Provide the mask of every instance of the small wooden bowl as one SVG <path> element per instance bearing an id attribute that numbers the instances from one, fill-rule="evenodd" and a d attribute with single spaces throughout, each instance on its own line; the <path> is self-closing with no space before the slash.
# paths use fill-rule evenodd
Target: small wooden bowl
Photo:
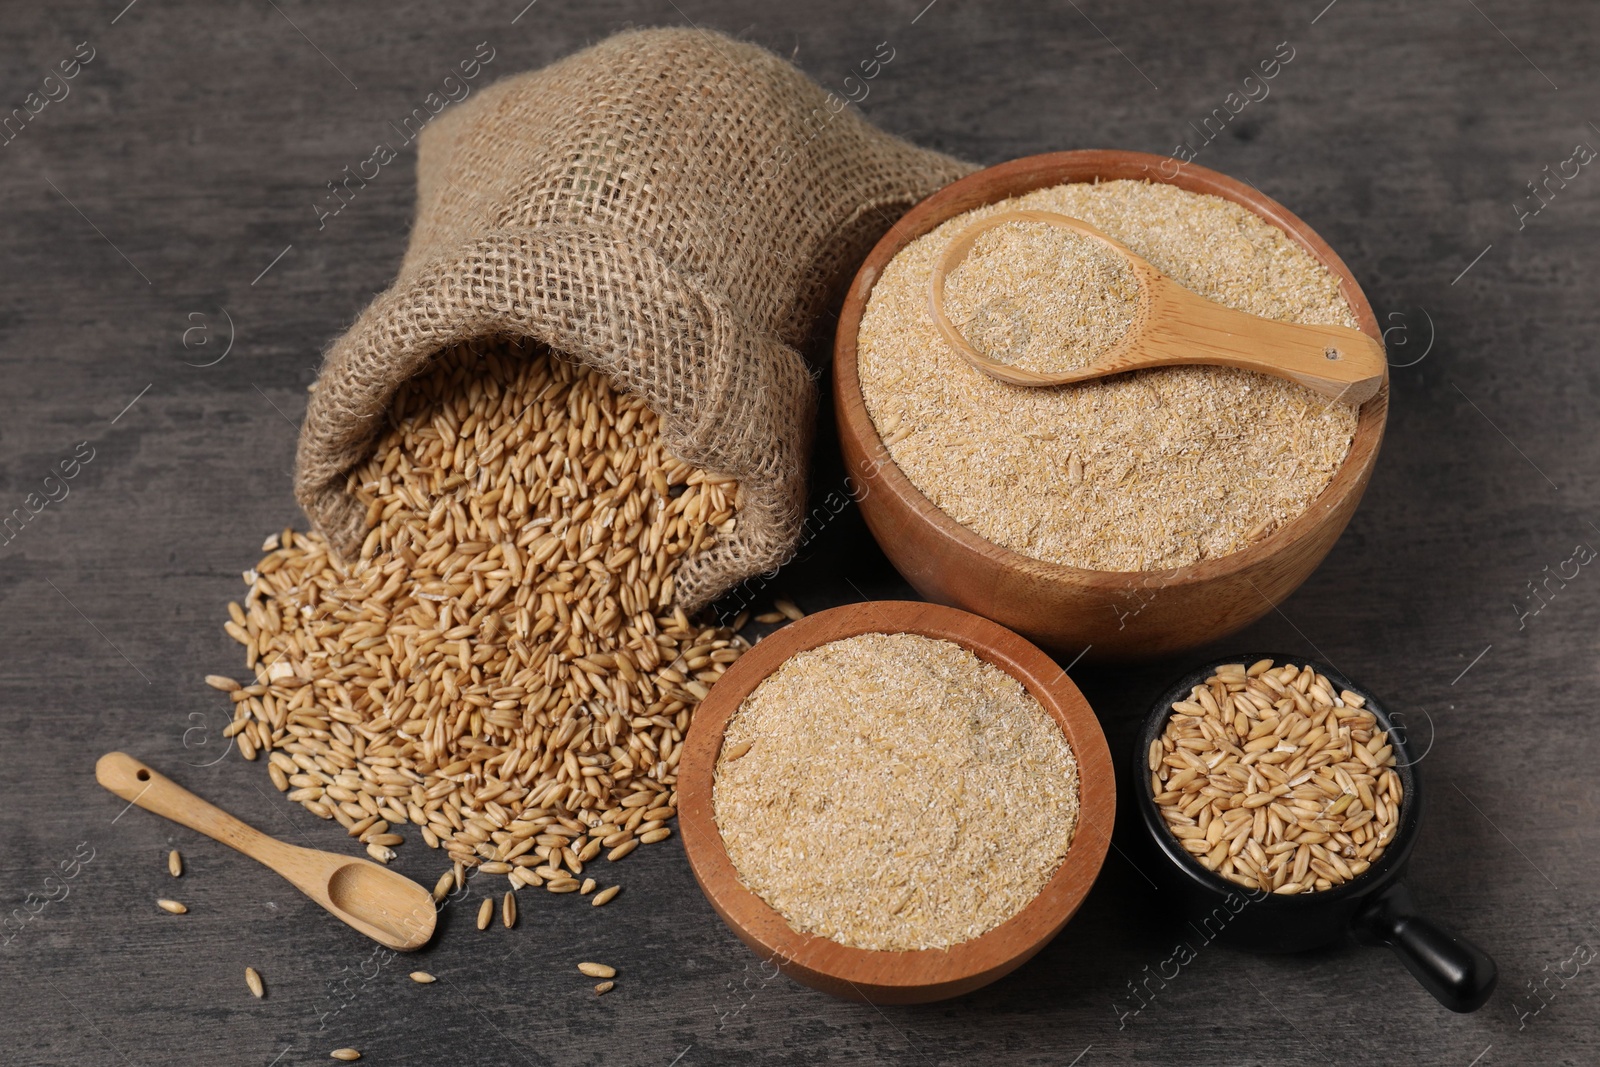
<path id="1" fill-rule="evenodd" d="M 809 616 L 766 637 L 725 673 L 696 711 L 678 770 L 679 829 L 695 876 L 710 903 L 735 934 L 764 959 L 795 980 L 837 996 L 876 1003 L 918 1003 L 958 996 L 994 981 L 1027 961 L 1056 935 L 1078 908 L 1102 867 L 1115 817 L 1115 786 L 1108 747 L 1098 721 L 1076 686 L 1055 662 L 1020 636 L 985 619 L 946 607 L 916 602 L 884 601 L 848 605 Z M 713 779 L 726 725 L 741 703 L 758 685 L 795 654 L 840 639 L 864 634 L 904 632 L 953 641 L 1020 680 L 1064 731 L 1076 757 L 1079 774 L 1079 821 L 1068 854 L 1039 894 L 1017 914 L 981 936 L 943 950 L 889 951 L 859 949 L 794 930 L 778 912 L 742 884 L 724 846 L 713 812 Z"/>
<path id="2" fill-rule="evenodd" d="M 1328 486 L 1301 515 L 1241 551 L 1174 570 L 1133 572 L 1094 571 L 1041 561 L 994 544 L 956 521 L 929 501 L 894 463 L 865 407 L 857 367 L 857 334 L 872 289 L 887 263 L 911 242 L 961 213 L 1042 188 L 1079 181 L 1127 179 L 1162 182 L 1238 203 L 1282 230 L 1334 274 L 1364 333 L 1383 340 L 1370 305 L 1344 263 L 1316 233 L 1284 207 L 1248 185 L 1202 167 L 1144 153 L 1096 150 L 1040 154 L 981 170 L 942 189 L 913 208 L 877 243 L 857 274 L 842 306 L 834 352 L 835 406 L 842 448 L 865 521 L 891 562 L 923 596 L 989 617 L 1047 646 L 1108 661 L 1152 658 L 1191 648 L 1233 633 L 1259 618 L 1296 589 L 1322 561 L 1350 519 L 1371 477 L 1386 421 L 1389 391 L 1387 375 L 1377 395 L 1362 405 L 1350 452 Z"/>

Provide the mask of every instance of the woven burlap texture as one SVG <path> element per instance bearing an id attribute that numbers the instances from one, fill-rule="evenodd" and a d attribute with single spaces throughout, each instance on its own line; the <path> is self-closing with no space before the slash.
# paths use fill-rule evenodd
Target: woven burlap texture
<path id="1" fill-rule="evenodd" d="M 492 84 L 426 126 L 419 143 L 417 216 L 400 274 L 327 351 L 299 438 L 295 492 L 314 525 L 346 559 L 355 556 L 365 535 L 365 513 L 348 490 L 348 473 L 370 453 L 394 391 L 447 346 L 525 337 L 606 374 L 617 387 L 640 396 L 659 414 L 667 447 L 692 464 L 738 477 L 743 495 L 735 531 L 685 563 L 677 576 L 676 601 L 690 611 L 792 555 L 800 534 L 817 389 L 800 352 L 824 309 L 876 240 L 909 206 L 973 168 L 875 129 L 787 62 L 758 47 L 707 31 L 659 29 L 622 33 L 550 66 Z"/>

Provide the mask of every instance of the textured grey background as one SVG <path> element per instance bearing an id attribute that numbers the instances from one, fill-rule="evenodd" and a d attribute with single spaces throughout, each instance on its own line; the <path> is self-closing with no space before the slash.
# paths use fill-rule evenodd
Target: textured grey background
<path id="1" fill-rule="evenodd" d="M 42 897 L 66 895 L 0 931 L 5 1064 L 311 1064 L 350 1044 L 374 1063 L 603 1064 L 817 1063 L 1588 1064 L 1600 1059 L 1596 925 L 1596 638 L 1600 582 L 1585 566 L 1533 615 L 1528 586 L 1599 540 L 1593 346 L 1600 179 L 1586 167 L 1519 228 L 1529 182 L 1599 139 L 1592 56 L 1600 41 L 1592 6 L 1484 0 L 1155 3 L 875 0 L 782 6 L 725 0 L 525 1 L 340 6 L 268 0 L 12 3 L 0 30 L 0 107 L 10 110 L 85 39 L 96 57 L 0 154 L 0 512 L 10 512 L 85 440 L 95 457 L 0 556 L 0 905 L 25 917 Z M 767 44 L 834 89 L 884 40 L 896 51 L 860 109 L 885 128 L 982 163 L 1075 146 L 1168 151 L 1284 40 L 1296 56 L 1197 161 L 1251 181 L 1308 220 L 1347 259 L 1390 332 L 1394 395 L 1389 434 L 1366 502 L 1326 564 L 1293 598 L 1231 645 L 1319 653 L 1435 729 L 1427 821 L 1410 880 L 1424 907 L 1498 956 L 1502 988 L 1476 1016 L 1445 1013 L 1384 952 L 1353 947 L 1278 959 L 1207 947 L 1136 1016 L 1126 990 L 1184 934 L 1146 880 L 1116 851 L 1078 918 L 1036 961 L 986 990 L 949 1004 L 884 1010 L 838 1002 L 764 973 L 698 894 L 676 843 L 643 851 L 615 870 L 627 891 L 606 910 L 525 891 L 520 928 L 480 934 L 458 905 L 418 962 L 442 979 L 426 989 L 250 861 L 116 800 L 92 782 L 94 758 L 122 746 L 268 831 L 341 849 L 348 839 L 273 796 L 263 768 L 222 752 L 223 705 L 200 678 L 242 665 L 220 622 L 265 534 L 301 520 L 289 493 L 294 431 L 320 350 L 392 276 L 404 243 L 413 191 L 409 151 L 319 231 L 313 205 L 483 40 L 497 50 L 490 77 L 539 66 L 624 26 L 692 23 Z M 777 582 L 808 608 L 906 592 L 848 511 Z M 1075 668 L 1120 757 L 1133 719 L 1189 658 L 1123 670 Z M 605 958 L 624 969 L 617 991 L 597 1001 L 571 964 Z M 412 843 L 398 867 L 431 883 L 439 857 Z M 250 963 L 267 976 L 269 999 L 250 999 L 240 973 Z M 161 859 L 182 848 L 190 871 L 175 887 Z M 166 892 L 193 909 L 178 920 L 151 907 Z M 838 484 L 825 443 L 816 485 Z"/>

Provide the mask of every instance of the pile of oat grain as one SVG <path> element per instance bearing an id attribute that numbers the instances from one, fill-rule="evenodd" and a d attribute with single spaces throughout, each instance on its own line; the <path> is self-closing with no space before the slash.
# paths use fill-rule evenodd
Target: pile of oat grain
<path id="1" fill-rule="evenodd" d="M 244 645 L 254 684 L 208 679 L 233 695 L 237 717 L 228 730 L 247 759 L 267 751 L 274 785 L 318 816 L 337 820 L 386 862 L 405 822 L 454 859 L 453 882 L 471 865 L 556 892 L 591 891 L 596 883 L 577 878 L 602 851 L 612 859 L 669 835 L 681 743 L 695 704 L 746 645 L 730 631 L 693 626 L 673 604 L 673 577 L 681 561 L 734 527 L 738 485 L 675 461 L 660 442 L 656 418 L 640 399 L 616 393 L 600 375 L 533 349 L 510 344 L 484 355 L 453 349 L 400 389 L 389 410 L 390 427 L 351 479 L 371 526 L 358 560 L 343 566 L 318 535 L 285 532 L 269 539 L 243 604 L 231 604 L 227 631 Z"/>
<path id="2" fill-rule="evenodd" d="M 713 815 L 740 879 L 798 930 L 869 950 L 944 948 L 977 937 L 1013 916 L 1034 898 L 1058 867 L 1073 839 L 1078 813 L 1077 765 L 1064 733 L 1019 681 L 954 643 L 912 634 L 867 634 L 833 642 L 795 656 L 748 695 L 727 726 L 714 784 Z"/>
<path id="3" fill-rule="evenodd" d="M 1285 380 L 1226 367 L 1162 368 L 1081 384 L 1042 389 L 1007 385 L 971 367 L 943 342 L 927 309 L 928 276 L 949 240 L 973 222 L 1004 209 L 1043 209 L 1085 220 L 1200 295 L 1246 312 L 1278 320 L 1356 326 L 1335 278 L 1275 227 L 1230 201 L 1161 184 L 1118 181 L 1052 187 L 956 217 L 898 253 L 874 287 L 858 333 L 859 375 L 867 408 L 898 467 L 933 504 L 987 540 L 1041 560 L 1097 570 L 1124 571 L 1167 569 L 1233 553 L 1300 514 L 1326 486 L 1349 450 L 1357 412 Z"/>

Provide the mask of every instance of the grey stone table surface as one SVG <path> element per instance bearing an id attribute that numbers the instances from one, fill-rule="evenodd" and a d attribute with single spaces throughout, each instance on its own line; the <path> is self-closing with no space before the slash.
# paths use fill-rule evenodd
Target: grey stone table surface
<path id="1" fill-rule="evenodd" d="M 0 115 L 22 107 L 0 144 L 0 514 L 54 496 L 0 547 L 0 1007 L 3 1064 L 311 1064 L 352 1045 L 371 1063 L 576 1064 L 1437 1064 L 1452 1067 L 1600 1063 L 1600 822 L 1597 801 L 1600 579 L 1584 564 L 1600 541 L 1596 259 L 1600 232 L 1594 7 L 1504 0 L 1240 2 L 887 0 L 771 5 L 742 0 L 484 0 L 332 5 L 293 0 L 101 0 L 32 5 L 6 0 L 0 34 Z M 1394 398 L 1386 443 L 1362 509 L 1319 572 L 1230 646 L 1320 655 L 1432 726 L 1430 809 L 1409 879 L 1424 907 L 1499 958 L 1502 987 L 1477 1015 L 1440 1010 L 1385 951 L 1344 946 L 1297 957 L 1252 956 L 1213 944 L 1176 972 L 1164 963 L 1189 932 L 1120 848 L 1073 923 L 1033 961 L 988 989 L 942 1005 L 882 1009 L 834 1000 L 772 975 L 728 933 L 699 893 L 675 841 L 627 860 L 622 897 L 599 912 L 542 894 L 526 899 L 520 927 L 479 934 L 460 905 L 416 962 L 441 978 L 429 988 L 245 858 L 116 800 L 93 783 L 96 756 L 124 747 L 252 822 L 289 838 L 348 849 L 348 838 L 283 801 L 218 735 L 227 708 L 201 677 L 241 665 L 220 623 L 266 533 L 303 522 L 289 491 L 296 427 L 323 347 L 393 275 L 406 238 L 414 189 L 409 149 L 335 216 L 318 219 L 328 188 L 484 41 L 497 76 L 542 65 L 625 26 L 692 24 L 770 46 L 834 89 L 883 41 L 895 52 L 859 109 L 884 128 L 980 163 L 1078 146 L 1195 152 L 1197 162 L 1248 180 L 1308 220 L 1347 260 L 1389 332 Z M 861 598 L 910 596 L 851 508 L 829 525 L 775 583 L 810 610 Z M 1072 668 L 1120 751 L 1136 716 L 1198 654 L 1130 668 Z M 605 958 L 624 969 L 617 990 L 598 1000 L 571 964 Z M 1264 95 L 1238 106 L 1250 69 L 1281 50 L 1293 53 Z M 819 493 L 839 484 L 838 458 L 824 425 L 814 478 Z M 440 857 L 413 844 L 397 866 L 431 883 Z M 189 869 L 175 890 L 162 857 L 180 847 Z M 170 892 L 191 906 L 180 921 L 151 905 Z M 266 1000 L 247 995 L 245 965 L 266 976 Z"/>

